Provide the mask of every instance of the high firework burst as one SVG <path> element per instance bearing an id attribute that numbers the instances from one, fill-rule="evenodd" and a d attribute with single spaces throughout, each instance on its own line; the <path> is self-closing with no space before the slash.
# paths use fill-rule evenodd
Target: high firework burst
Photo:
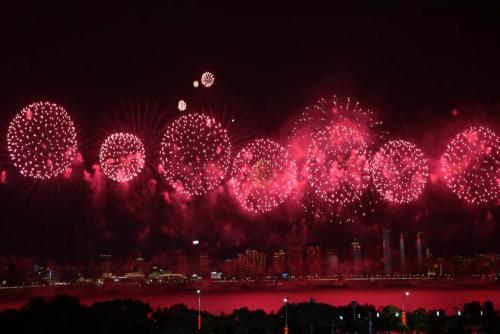
<path id="1" fill-rule="evenodd" d="M 385 200 L 401 204 L 411 202 L 417 199 L 421 194 L 428 180 L 428 164 L 423 152 L 412 143 L 402 140 L 394 140 L 386 143 L 375 155 L 372 162 L 371 167 L 372 176 L 375 187 L 379 193 Z"/>
<path id="2" fill-rule="evenodd" d="M 107 137 L 101 147 L 99 156 L 101 168 L 105 175 L 111 179 L 118 182 L 126 182 L 135 178 L 142 170 L 145 164 L 145 150 L 142 141 L 136 136 L 132 134 L 119 132 L 111 135 Z"/>
<path id="3" fill-rule="evenodd" d="M 13 162 L 23 176 L 39 179 L 50 179 L 65 173 L 76 156 L 77 150 L 76 131 L 72 119 L 64 108 L 53 103 L 47 102 L 40 102 L 31 104 L 23 109 L 12 120 L 8 129 L 7 144 L 10 155 Z"/>
<path id="4" fill-rule="evenodd" d="M 324 201 L 343 206 L 352 202 L 359 200 L 367 187 L 369 182 L 368 151 L 364 134 L 356 128 L 346 126 L 342 124 L 332 124 L 324 130 L 319 130 L 313 137 L 313 144 L 309 146 L 307 169 L 308 181 L 316 195 Z"/>
<path id="5" fill-rule="evenodd" d="M 365 188 L 367 174 L 360 162 L 372 155 L 373 148 L 378 141 L 382 140 L 384 133 L 380 128 L 382 123 L 376 119 L 375 115 L 371 110 L 361 107 L 360 103 L 348 98 L 343 100 L 334 95 L 328 98 L 322 98 L 313 105 L 305 109 L 294 123 L 288 139 L 288 148 L 296 162 L 299 173 L 298 187 L 294 190 L 294 197 L 304 207 L 305 211 L 313 214 L 318 219 L 326 218 L 331 221 L 335 220 L 341 222 L 356 220 L 358 216 L 364 216 L 369 211 L 373 211 L 373 204 L 376 200 L 370 196 L 360 196 Z M 329 179 L 319 179 L 318 161 L 308 159 L 325 150 L 335 163 L 334 155 L 345 155 L 339 153 L 347 147 L 335 147 L 335 139 L 332 143 L 328 143 L 323 139 L 329 132 L 339 130 L 340 137 L 344 136 L 351 137 L 351 142 L 360 149 L 353 156 L 358 156 L 359 170 L 356 174 L 363 175 L 362 181 L 346 186 L 356 178 L 347 181 L 350 172 L 354 172 L 352 164 L 350 170 L 339 174 L 347 177 L 342 183 L 339 178 Z M 337 190 L 341 192 L 347 191 L 343 197 L 333 196 Z M 351 162 L 341 161 L 336 162 L 338 166 L 353 163 L 352 159 Z M 333 187 L 328 192 L 326 186 L 330 183 Z M 315 190 L 308 181 L 314 181 Z M 311 171 L 316 171 L 316 175 L 311 175 Z M 313 166 L 309 166 L 312 161 Z M 356 136 L 359 140 L 355 141 Z"/>
<path id="6" fill-rule="evenodd" d="M 233 164 L 233 177 L 231 181 L 236 197 L 244 209 L 248 211 L 259 212 L 266 212 L 271 210 L 285 201 L 296 184 L 296 166 L 287 150 L 276 142 L 268 139 L 257 139 L 247 144 L 237 155 Z"/>
<path id="7" fill-rule="evenodd" d="M 500 137 L 487 127 L 470 127 L 457 135 L 448 145 L 446 150 L 441 159 L 441 169 L 444 176 L 444 181 L 453 192 L 460 198 L 472 204 L 485 204 L 500 198 Z"/>
<path id="8" fill-rule="evenodd" d="M 213 73 L 209 72 L 204 72 L 201 77 L 201 82 L 203 86 L 207 88 L 212 86 L 213 85 L 215 81 L 215 77 Z"/>
<path id="9" fill-rule="evenodd" d="M 194 113 L 181 116 L 172 121 L 167 127 L 162 139 L 160 153 L 160 166 L 166 180 L 178 191 L 193 196 L 202 195 L 213 189 L 222 183 L 226 176 L 230 165 L 231 145 L 227 132 L 217 120 L 204 114 Z"/>

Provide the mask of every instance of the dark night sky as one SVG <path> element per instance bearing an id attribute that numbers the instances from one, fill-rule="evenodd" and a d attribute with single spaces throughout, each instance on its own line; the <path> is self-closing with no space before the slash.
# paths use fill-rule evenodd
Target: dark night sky
<path id="1" fill-rule="evenodd" d="M 176 102 L 181 97 L 194 100 L 208 99 L 217 105 L 223 105 L 245 130 L 247 136 L 280 135 L 284 125 L 300 110 L 320 97 L 334 93 L 355 97 L 378 114 L 393 138 L 413 139 L 431 156 L 439 155 L 448 139 L 463 126 L 478 122 L 487 123 L 498 132 L 500 103 L 500 21 L 491 7 L 451 9 L 427 7 L 388 12 L 376 7 L 344 12 L 332 17 L 242 17 L 204 14 L 192 3 L 181 9 L 157 10 L 103 8 L 98 12 L 89 8 L 13 11 L 2 23 L 2 47 L 0 55 L 0 120 L 1 145 L 0 166 L 8 171 L 8 183 L 0 186 L 0 255 L 35 255 L 70 262 L 91 258 L 104 251 L 124 256 L 140 251 L 147 255 L 168 248 L 180 247 L 205 234 L 209 242 L 223 253 L 232 253 L 246 246 L 272 249 L 296 242 L 319 243 L 344 249 L 356 234 L 368 251 L 380 246 L 379 228 L 390 225 L 394 231 L 407 230 L 413 240 L 416 230 L 425 230 L 429 244 L 438 255 L 500 251 L 497 240 L 500 236 L 498 207 L 468 208 L 439 186 L 429 186 L 420 203 L 404 208 L 381 208 L 378 215 L 354 226 L 320 225 L 304 222 L 284 209 L 259 218 L 243 217 L 228 198 L 215 195 L 189 203 L 186 211 L 166 205 L 159 194 L 149 194 L 143 181 L 125 194 L 107 184 L 99 194 L 82 180 L 38 185 L 21 179 L 9 165 L 4 140 L 9 121 L 22 107 L 36 100 L 45 99 L 65 105 L 74 117 L 78 128 L 85 169 L 90 171 L 95 159 L 95 151 L 108 124 L 128 105 L 134 105 L 135 114 L 151 112 L 153 106 L 168 118 L 176 115 Z M 215 73 L 217 82 L 209 96 L 193 89 L 191 83 L 207 68 Z M 453 108 L 459 109 L 459 117 L 450 116 Z M 189 11 L 197 12 L 195 17 L 182 16 Z M 270 236 L 263 241 L 262 232 Z"/>

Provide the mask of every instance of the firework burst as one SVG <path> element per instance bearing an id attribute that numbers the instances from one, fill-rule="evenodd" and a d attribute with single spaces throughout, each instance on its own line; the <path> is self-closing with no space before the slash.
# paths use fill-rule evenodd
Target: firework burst
<path id="1" fill-rule="evenodd" d="M 120 182 L 126 182 L 135 178 L 142 170 L 145 164 L 145 150 L 142 141 L 135 135 L 127 133 L 115 133 L 106 138 L 101 147 L 99 157 L 101 169 L 106 176 L 115 181 Z"/>
<path id="2" fill-rule="evenodd" d="M 303 207 L 305 211 L 313 214 L 316 219 L 329 218 L 330 221 L 355 221 L 357 216 L 365 216 L 367 211 L 373 211 L 374 198 L 364 198 L 368 175 L 366 171 L 365 162 L 372 154 L 372 149 L 378 141 L 382 140 L 384 133 L 380 128 L 382 123 L 376 119 L 375 115 L 371 110 L 361 107 L 360 103 L 348 98 L 343 100 L 334 95 L 332 97 L 319 99 L 315 104 L 305 109 L 294 123 L 288 139 L 288 148 L 297 164 L 299 178 L 297 187 L 294 192 L 294 197 Z M 337 177 L 329 177 L 326 168 L 331 168 L 330 173 L 337 169 Z M 350 144 L 356 149 L 352 152 L 346 152 Z M 328 156 L 327 161 L 322 160 L 323 156 Z M 328 142 L 331 136 L 333 142 Z"/>
<path id="3" fill-rule="evenodd" d="M 428 180 L 428 164 L 423 152 L 412 143 L 402 140 L 394 140 L 386 143 L 375 155 L 372 162 L 371 167 L 372 176 L 375 187 L 381 196 L 387 201 L 401 204 L 415 201 L 421 194 Z"/>
<path id="4" fill-rule="evenodd" d="M 204 114 L 194 113 L 178 117 L 168 125 L 162 139 L 160 153 L 160 168 L 167 182 L 178 191 L 193 196 L 202 195 L 213 189 L 222 183 L 226 176 L 230 165 L 231 145 L 227 132 L 218 121 Z"/>
<path id="5" fill-rule="evenodd" d="M 460 133 L 449 143 L 445 152 L 441 158 L 441 170 L 443 174 L 445 182 L 452 191 L 460 198 L 472 204 L 485 204 L 500 198 L 500 138 L 491 129 L 484 127 L 471 127 Z"/>
<path id="6" fill-rule="evenodd" d="M 233 164 L 233 177 L 231 183 L 237 199 L 245 210 L 255 212 L 265 212 L 269 211 L 283 203 L 289 195 L 296 184 L 296 166 L 287 150 L 276 142 L 268 139 L 257 139 L 247 144 L 237 155 Z"/>
<path id="7" fill-rule="evenodd" d="M 359 200 L 369 183 L 368 152 L 365 137 L 358 129 L 340 124 L 332 124 L 325 129 L 317 132 L 313 138 L 313 144 L 309 147 L 307 169 L 308 181 L 316 195 L 320 197 L 323 201 L 342 206 L 353 202 Z"/>
<path id="8" fill-rule="evenodd" d="M 40 102 L 31 104 L 23 109 L 12 120 L 8 129 L 7 140 L 7 146 L 14 165 L 20 172 L 24 176 L 37 179 L 50 179 L 64 174 L 71 164 L 77 154 L 76 131 L 72 119 L 64 108 L 49 102 Z"/>

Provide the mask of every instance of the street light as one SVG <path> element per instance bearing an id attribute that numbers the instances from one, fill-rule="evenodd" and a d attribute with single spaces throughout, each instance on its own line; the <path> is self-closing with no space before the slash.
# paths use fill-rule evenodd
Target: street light
<path id="1" fill-rule="evenodd" d="M 285 321 L 284 334 L 288 334 L 288 299 L 286 296 L 283 301 L 284 301 L 285 307 Z"/>
<path id="2" fill-rule="evenodd" d="M 201 316 L 201 290 L 199 289 L 197 289 L 196 292 L 198 299 L 198 312 L 197 327 L 198 331 L 201 331 L 201 325 L 202 321 Z"/>
<path id="3" fill-rule="evenodd" d="M 406 300 L 408 296 L 409 298 L 410 293 L 409 291 L 405 291 L 403 298 L 403 306 L 402 311 L 405 312 Z"/>

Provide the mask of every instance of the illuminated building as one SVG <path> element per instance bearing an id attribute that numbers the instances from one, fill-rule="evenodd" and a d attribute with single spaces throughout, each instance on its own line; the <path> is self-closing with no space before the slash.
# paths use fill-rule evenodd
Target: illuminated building
<path id="1" fill-rule="evenodd" d="M 267 256 L 263 253 L 256 250 L 247 249 L 242 253 L 238 255 L 238 262 L 239 274 L 240 278 L 253 278 L 265 275 L 266 262 Z"/>
<path id="2" fill-rule="evenodd" d="M 326 274 L 330 276 L 338 274 L 338 264 L 339 260 L 338 255 L 336 252 L 332 251 L 327 251 L 326 254 Z"/>
<path id="3" fill-rule="evenodd" d="M 289 273 L 295 276 L 295 277 L 299 277 L 303 276 L 303 265 L 304 267 L 303 258 L 303 251 L 302 247 L 289 247 L 288 252 L 287 265 Z"/>
<path id="4" fill-rule="evenodd" d="M 111 259 L 111 255 L 107 254 L 102 254 L 99 256 L 100 272 L 100 276 L 102 276 L 105 274 L 113 273 L 112 272 L 112 266 Z"/>
<path id="5" fill-rule="evenodd" d="M 236 259 L 226 259 L 223 264 L 222 267 L 222 272 L 225 278 L 228 279 L 235 279 L 238 275 L 238 260 Z"/>
<path id="6" fill-rule="evenodd" d="M 309 246 L 306 250 L 306 261 L 307 275 L 313 277 L 320 277 L 321 275 L 321 267 L 322 259 L 321 248 L 318 246 Z"/>
<path id="7" fill-rule="evenodd" d="M 273 256 L 271 268 L 273 274 L 280 274 L 286 272 L 286 254 L 283 250 L 279 250 L 273 254 Z"/>
<path id="8" fill-rule="evenodd" d="M 400 235 L 399 245 L 400 251 L 400 265 L 401 273 L 406 273 L 406 254 L 405 252 L 406 232 L 401 232 Z"/>
<path id="9" fill-rule="evenodd" d="M 416 244 L 417 260 L 417 269 L 418 273 L 422 273 L 423 271 L 423 256 L 422 252 L 423 242 L 423 232 L 417 232 Z"/>
<path id="10" fill-rule="evenodd" d="M 384 229 L 383 232 L 383 240 L 382 244 L 383 248 L 383 254 L 384 270 L 384 274 L 389 276 L 392 272 L 391 259 L 391 252 L 390 233 L 390 229 Z"/>
<path id="11" fill-rule="evenodd" d="M 361 270 L 361 246 L 359 242 L 358 242 L 355 237 L 354 240 L 351 244 L 352 257 L 353 263 L 353 270 L 358 274 Z"/>

